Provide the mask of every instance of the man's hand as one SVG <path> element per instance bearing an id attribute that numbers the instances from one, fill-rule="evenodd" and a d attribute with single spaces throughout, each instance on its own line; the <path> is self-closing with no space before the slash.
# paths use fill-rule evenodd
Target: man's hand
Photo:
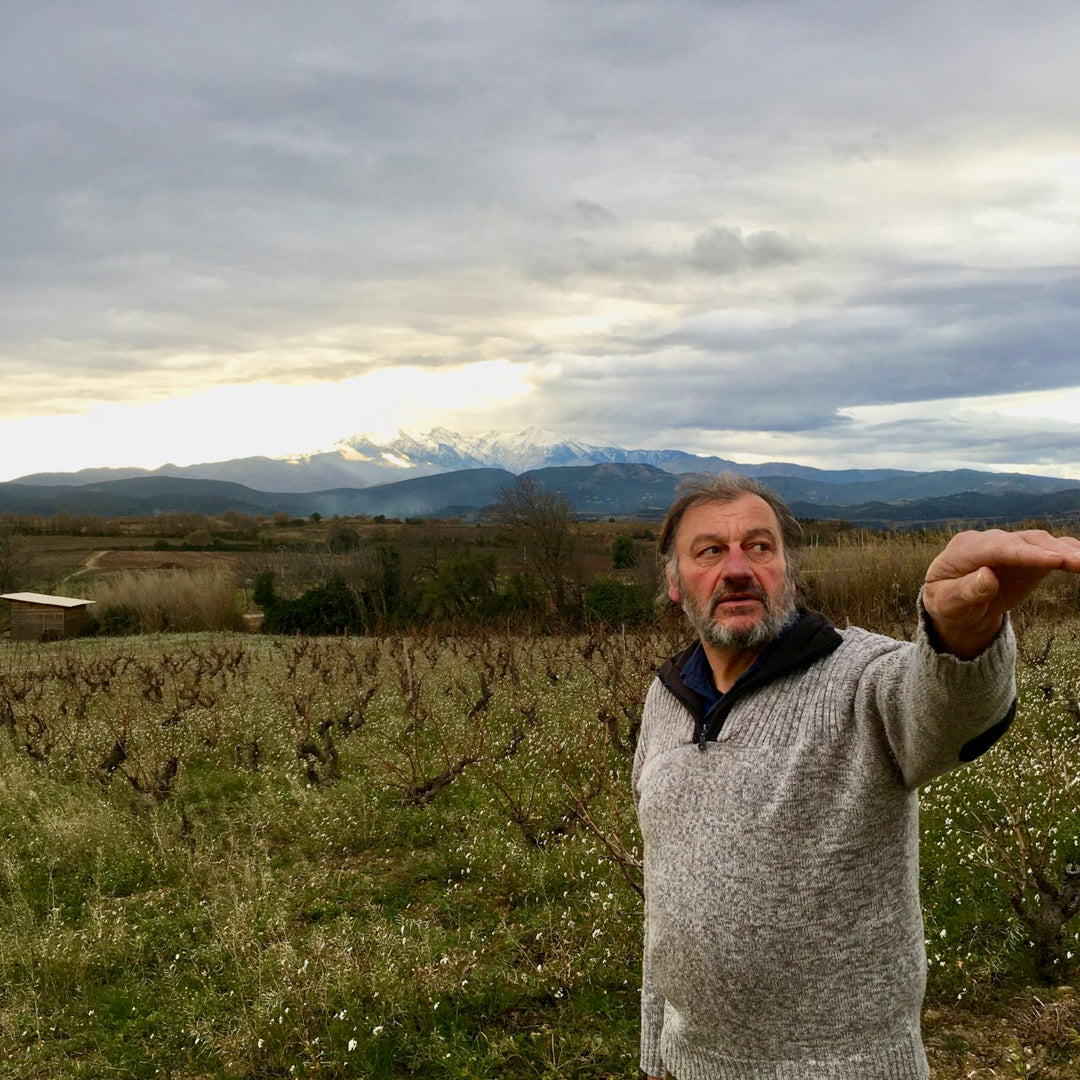
<path id="1" fill-rule="evenodd" d="M 931 620 L 940 648 L 963 659 L 972 659 L 990 644 L 1000 629 L 1004 615 L 1035 589 L 1047 574 L 1056 569 L 1080 573 L 1080 540 L 1070 537 L 1055 537 L 1041 529 L 1012 532 L 989 530 L 957 533 L 927 570 L 922 601 Z"/>

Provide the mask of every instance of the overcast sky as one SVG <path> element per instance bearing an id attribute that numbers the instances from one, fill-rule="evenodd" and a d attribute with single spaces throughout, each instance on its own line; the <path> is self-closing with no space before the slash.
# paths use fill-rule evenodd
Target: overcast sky
<path id="1" fill-rule="evenodd" d="M 321 449 L 350 434 L 443 426 L 469 432 L 540 425 L 589 442 L 698 451 L 747 461 L 792 460 L 826 467 L 991 468 L 1080 477 L 1080 6 L 1073 0 L 907 0 L 903 2 L 530 0 L 70 2 L 0 0 L 0 480 L 44 469 L 193 462 Z"/>

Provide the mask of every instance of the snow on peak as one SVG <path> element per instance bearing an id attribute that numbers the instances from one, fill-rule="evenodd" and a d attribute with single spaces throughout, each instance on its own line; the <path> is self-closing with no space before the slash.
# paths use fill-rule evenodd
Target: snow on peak
<path id="1" fill-rule="evenodd" d="M 489 431 L 473 435 L 463 435 L 438 426 L 425 433 L 400 429 L 395 438 L 386 441 L 369 434 L 360 434 L 341 440 L 337 445 L 340 451 L 348 450 L 382 459 L 399 467 L 413 466 L 448 470 L 483 467 L 498 467 L 517 472 L 552 465 L 588 464 L 616 459 L 621 452 L 617 448 L 590 446 L 553 431 L 535 426 L 515 433 Z"/>

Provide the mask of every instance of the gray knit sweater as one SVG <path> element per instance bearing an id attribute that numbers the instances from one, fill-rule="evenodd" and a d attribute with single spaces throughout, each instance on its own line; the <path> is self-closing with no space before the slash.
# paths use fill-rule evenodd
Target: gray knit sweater
<path id="1" fill-rule="evenodd" d="M 934 651 L 921 624 L 914 644 L 847 628 L 833 651 L 738 698 L 713 741 L 697 746 L 693 711 L 659 678 L 649 690 L 634 766 L 634 792 L 644 843 L 646 914 L 642 999 L 642 1068 L 651 1075 L 674 1074 L 680 1080 L 921 1080 L 929 1075 L 919 1027 L 926 963 L 918 883 L 918 786 L 971 756 L 971 740 L 1008 716 L 1015 700 L 1015 644 L 1008 626 L 979 658 L 966 662 Z"/>

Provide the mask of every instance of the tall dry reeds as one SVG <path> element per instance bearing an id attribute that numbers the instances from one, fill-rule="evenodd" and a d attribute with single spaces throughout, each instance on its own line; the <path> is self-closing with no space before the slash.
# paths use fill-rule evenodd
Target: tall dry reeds
<path id="1" fill-rule="evenodd" d="M 165 570 L 122 573 L 96 583 L 91 588 L 91 596 L 96 602 L 94 614 L 99 626 L 106 632 L 152 633 L 167 631 L 180 632 L 243 629 L 243 620 L 237 605 L 237 592 L 232 572 L 221 569 Z"/>
<path id="2" fill-rule="evenodd" d="M 844 533 L 827 544 L 800 548 L 797 557 L 809 606 L 821 611 L 840 626 L 855 625 L 894 636 L 907 637 L 914 628 L 916 600 L 928 566 L 946 545 L 952 534 L 944 531 L 879 535 L 868 533 Z M 1073 615 L 1080 611 L 1080 579 L 1075 575 L 1055 571 L 1014 614 L 1014 621 L 1021 625 L 1031 620 Z"/>
<path id="3" fill-rule="evenodd" d="M 809 606 L 821 611 L 840 626 L 856 625 L 882 633 L 906 636 L 914 625 L 916 600 L 928 566 L 947 543 L 947 535 L 893 534 L 886 538 L 859 533 L 842 535 L 830 543 L 801 549 L 798 558 Z"/>

